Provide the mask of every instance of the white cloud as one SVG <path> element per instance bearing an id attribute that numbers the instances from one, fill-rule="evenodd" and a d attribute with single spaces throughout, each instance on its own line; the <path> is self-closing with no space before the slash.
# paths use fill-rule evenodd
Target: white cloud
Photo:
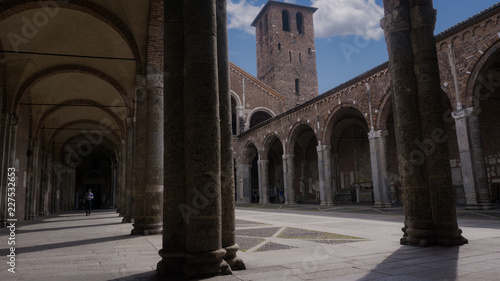
<path id="1" fill-rule="evenodd" d="M 383 35 L 383 31 L 380 27 L 379 21 L 383 16 L 383 7 L 377 5 L 374 0 L 312 0 L 312 6 L 319 8 L 315 15 L 315 36 L 324 38 L 336 36 L 354 35 L 358 35 L 367 39 L 380 40 Z"/>
<path id="2" fill-rule="evenodd" d="M 228 16 L 228 29 L 239 29 L 249 34 L 254 35 L 255 33 L 255 27 L 250 26 L 252 22 L 255 18 L 263 6 L 256 6 L 253 1 L 241 0 L 237 3 L 235 0 L 231 0 L 227 2 Z"/>
<path id="3" fill-rule="evenodd" d="M 337 36 L 354 35 L 359 35 L 366 39 L 380 40 L 383 36 L 383 32 L 378 23 L 383 16 L 383 8 L 375 3 L 375 0 L 311 0 L 313 7 L 317 7 L 318 9 L 314 16 L 315 22 L 315 33 L 316 37 L 325 38 Z M 251 35 L 255 35 L 255 28 L 250 25 L 264 5 L 258 6 L 255 0 L 228 0 L 228 28 L 241 30 Z M 297 0 L 286 0 L 284 2 L 297 3 Z"/>

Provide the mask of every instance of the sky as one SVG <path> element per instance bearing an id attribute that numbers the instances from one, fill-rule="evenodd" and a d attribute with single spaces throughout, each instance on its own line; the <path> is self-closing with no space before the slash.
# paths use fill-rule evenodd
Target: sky
<path id="1" fill-rule="evenodd" d="M 319 94 L 323 93 L 383 63 L 388 60 L 386 43 L 379 22 L 383 15 L 382 0 L 277 0 L 301 5 L 317 7 L 318 9 L 314 16 L 316 42 L 316 53 L 318 72 Z M 249 26 L 267 0 L 228 0 L 229 54 L 230 61 L 256 77 L 256 43 L 254 27 Z M 434 8 L 438 10 L 435 34 L 439 33 L 498 3 L 498 0 L 434 0 Z"/>

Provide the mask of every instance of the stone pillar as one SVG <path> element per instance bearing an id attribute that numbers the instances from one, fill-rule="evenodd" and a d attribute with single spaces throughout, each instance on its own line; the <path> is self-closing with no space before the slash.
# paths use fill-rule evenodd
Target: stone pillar
<path id="1" fill-rule="evenodd" d="M 436 18 L 436 11 L 433 7 L 432 1 L 413 1 L 411 11 L 411 35 L 415 75 L 416 77 L 422 130 L 423 134 L 423 142 L 427 147 L 424 151 L 426 156 L 425 161 L 435 232 L 435 244 L 447 246 L 456 245 L 462 245 L 468 241 L 460 235 L 462 231 L 458 227 L 455 200 L 455 189 L 452 181 L 445 121 L 443 117 L 442 93 L 438 60 L 434 33 Z"/>
<path id="2" fill-rule="evenodd" d="M 142 143 L 138 141 L 137 144 L 136 159 L 141 160 L 136 162 L 137 179 L 136 180 L 136 195 L 134 199 L 135 212 L 134 215 L 134 227 L 132 234 L 148 235 L 161 233 L 163 225 L 162 221 L 163 201 L 163 110 L 164 103 L 163 98 L 163 74 L 148 74 L 147 79 L 146 90 L 138 88 L 138 105 L 138 119 L 140 110 L 144 110 L 143 122 L 138 122 L 145 125 L 137 127 L 138 136 L 142 135 L 146 137 L 146 141 Z M 137 180 L 143 173 L 144 175 L 143 180 Z"/>
<path id="3" fill-rule="evenodd" d="M 237 173 L 238 195 L 238 203 L 243 204 L 250 204 L 251 200 L 251 165 L 245 164 L 237 164 Z"/>
<path id="4" fill-rule="evenodd" d="M 333 187 L 332 180 L 332 166 L 331 147 L 326 145 L 317 145 L 318 161 L 318 169 L 321 198 L 321 206 L 333 206 L 333 192 L 332 185 Z"/>
<path id="5" fill-rule="evenodd" d="M 372 177 L 373 190 L 374 194 L 375 208 L 389 208 L 393 206 L 392 201 L 392 195 L 390 187 L 390 181 L 388 171 L 386 137 L 388 133 L 384 130 L 375 131 L 372 129 L 368 134 L 370 149 L 370 154 Z"/>
<path id="6" fill-rule="evenodd" d="M 380 22 L 385 32 L 389 56 L 389 66 L 392 79 L 395 128 L 403 191 L 405 218 L 404 236 L 401 240 L 401 244 L 420 245 L 460 245 L 468 242 L 462 236 L 457 224 L 448 152 L 441 99 L 440 78 L 434 38 L 435 11 L 432 7 L 432 1 L 408 1 L 384 0 L 385 18 Z"/>
<path id="7" fill-rule="evenodd" d="M 269 161 L 267 160 L 259 160 L 258 162 L 259 184 L 259 191 L 260 189 L 259 198 L 259 203 L 262 204 L 269 204 L 269 184 L 268 165 Z"/>
<path id="8" fill-rule="evenodd" d="M 126 143 L 125 139 L 121 139 L 121 150 L 119 160 L 120 161 L 118 175 L 119 182 L 117 198 L 117 213 L 118 211 L 120 217 L 124 217 L 125 215 L 125 207 L 126 209 L 125 201 L 126 179 Z"/>
<path id="9" fill-rule="evenodd" d="M 227 31 L 227 5 L 226 0 L 216 0 L 217 30 L 217 50 L 219 93 L 219 107 L 220 123 L 221 141 L 220 145 L 221 149 L 221 190 L 222 212 L 222 246 L 226 251 L 224 259 L 229 265 L 232 270 L 245 269 L 244 263 L 236 254 L 240 247 L 236 244 L 235 225 L 235 198 L 233 149 L 232 142 L 232 117 L 229 72 L 228 44 Z"/>
<path id="10" fill-rule="evenodd" d="M 128 117 L 126 120 L 126 147 L 125 160 L 126 170 L 124 174 L 125 178 L 125 189 L 123 193 L 123 216 L 122 223 L 133 223 L 133 189 L 135 185 L 133 181 L 134 161 L 133 147 L 134 137 L 134 121 L 132 117 Z"/>
<path id="11" fill-rule="evenodd" d="M 456 130 L 460 155 L 460 159 L 463 182 L 466 198 L 466 209 L 477 210 L 483 210 L 492 209 L 491 196 L 489 191 L 486 166 L 481 137 L 479 122 L 479 109 L 469 108 L 464 108 L 451 113 L 455 119 Z"/>
<path id="12" fill-rule="evenodd" d="M 389 58 L 389 68 L 392 79 L 393 100 L 397 146 L 401 185 L 402 183 L 405 220 L 403 231 L 405 235 L 401 239 L 402 244 L 420 245 L 425 246 L 431 244 L 434 236 L 432 212 L 427 181 L 427 176 L 424 164 L 424 159 L 417 158 L 420 149 L 414 141 L 422 139 L 422 129 L 420 117 L 418 96 L 412 58 L 412 43 L 410 37 L 410 13 L 409 0 L 404 1 L 384 0 L 385 16 L 381 21 L 381 25 L 385 32 Z"/>
<path id="13" fill-rule="evenodd" d="M 165 129 L 169 134 L 165 134 L 164 199 L 164 220 L 163 247 L 160 253 L 162 260 L 158 265 L 158 272 L 165 277 L 176 276 L 184 278 L 192 278 L 196 276 L 208 276 L 231 273 L 231 268 L 225 260 L 226 250 L 223 246 L 222 204 L 223 198 L 221 180 L 223 170 L 221 160 L 225 147 L 221 147 L 221 130 L 217 50 L 217 17 L 216 0 L 174 0 L 165 2 L 165 37 L 171 40 L 165 40 Z M 224 19 L 220 25 L 226 25 Z"/>
<path id="14" fill-rule="evenodd" d="M 295 197 L 295 189 L 294 185 L 295 173 L 294 154 L 283 154 L 282 159 L 283 157 L 283 164 L 284 184 L 284 188 L 285 204 L 293 205 L 296 204 Z"/>
<path id="15" fill-rule="evenodd" d="M 17 133 L 17 128 L 18 120 L 16 117 L 9 114 L 4 114 L 2 120 L 2 124 L 0 124 L 0 133 L 3 135 L 0 138 L 0 162 L 2 169 L 0 173 L 0 227 L 7 227 L 7 198 L 8 182 L 7 180 L 8 168 L 16 168 L 16 175 L 19 177 L 18 167 L 15 167 L 15 156 Z"/>

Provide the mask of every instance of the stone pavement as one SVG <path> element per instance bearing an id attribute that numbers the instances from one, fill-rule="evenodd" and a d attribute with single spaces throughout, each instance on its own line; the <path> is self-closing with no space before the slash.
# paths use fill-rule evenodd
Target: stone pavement
<path id="1" fill-rule="evenodd" d="M 301 205 L 287 206 L 270 204 L 266 206 L 258 205 L 237 206 L 237 241 L 243 249 L 239 254 L 247 264 L 247 270 L 236 272 L 231 276 L 213 277 L 204 280 L 475 280 L 498 280 L 500 275 L 500 210 L 484 211 L 466 211 L 459 209 L 459 224 L 469 242 L 466 246 L 449 248 L 437 247 L 423 248 L 399 245 L 403 218 L 401 207 L 386 209 L 374 209 L 367 205 L 349 205 L 320 208 L 316 205 Z M 130 236 L 131 224 L 124 224 L 115 212 L 110 210 L 99 210 L 87 218 L 82 212 L 69 212 L 42 218 L 34 221 L 18 222 L 16 230 L 16 274 L 8 272 L 7 256 L 10 252 L 8 248 L 8 229 L 0 229 L 0 280 L 155 280 L 155 267 L 160 258 L 157 252 L 161 247 L 161 236 Z"/>

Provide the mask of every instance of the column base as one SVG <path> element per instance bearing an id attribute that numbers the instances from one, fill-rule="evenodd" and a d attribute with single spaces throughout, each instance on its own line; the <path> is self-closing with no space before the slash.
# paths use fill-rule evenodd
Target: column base
<path id="1" fill-rule="evenodd" d="M 236 245 L 230 246 L 225 248 L 226 252 L 224 259 L 229 265 L 232 271 L 233 270 L 245 270 L 246 268 L 245 264 L 241 258 L 237 257 L 236 252 L 240 249 L 239 245 L 235 244 Z"/>
<path id="2" fill-rule="evenodd" d="M 170 253 L 160 250 L 159 253 L 162 259 L 157 265 L 158 274 L 163 277 L 174 277 L 184 279 L 190 279 L 196 277 L 207 277 L 232 274 L 230 266 L 223 258 L 226 252 L 223 248 L 212 252 L 196 253 Z"/>
<path id="3" fill-rule="evenodd" d="M 142 224 L 134 223 L 134 227 L 131 232 L 131 235 L 141 235 L 145 236 L 150 235 L 155 235 L 162 234 L 163 230 L 163 224 Z"/>
<path id="4" fill-rule="evenodd" d="M 403 245 L 419 246 L 423 247 L 432 246 L 434 243 L 434 232 L 433 230 L 423 229 L 413 229 L 405 227 L 403 227 L 402 230 L 404 234 L 404 235 L 400 240 L 400 244 Z"/>
<path id="5" fill-rule="evenodd" d="M 295 202 L 286 202 L 283 204 L 288 205 L 297 205 L 297 203 Z"/>
<path id="6" fill-rule="evenodd" d="M 124 217 L 122 220 L 122 223 L 134 223 L 134 220 L 133 219 L 128 217 Z"/>
<path id="7" fill-rule="evenodd" d="M 465 210 L 489 210 L 494 209 L 494 207 L 492 203 L 478 203 L 474 204 L 467 204 L 465 208 Z"/>
<path id="8" fill-rule="evenodd" d="M 329 207 L 334 206 L 334 203 L 332 202 L 321 202 L 320 205 L 322 207 Z"/>
<path id="9" fill-rule="evenodd" d="M 393 203 L 386 203 L 376 202 L 373 207 L 376 208 L 391 208 L 393 207 Z"/>
<path id="10" fill-rule="evenodd" d="M 460 246 L 468 243 L 468 240 L 461 235 L 462 231 L 461 229 L 451 230 L 440 230 L 438 231 L 403 228 L 404 236 L 400 240 L 400 244 L 405 245 L 419 246 L 423 247 L 432 246 Z"/>

